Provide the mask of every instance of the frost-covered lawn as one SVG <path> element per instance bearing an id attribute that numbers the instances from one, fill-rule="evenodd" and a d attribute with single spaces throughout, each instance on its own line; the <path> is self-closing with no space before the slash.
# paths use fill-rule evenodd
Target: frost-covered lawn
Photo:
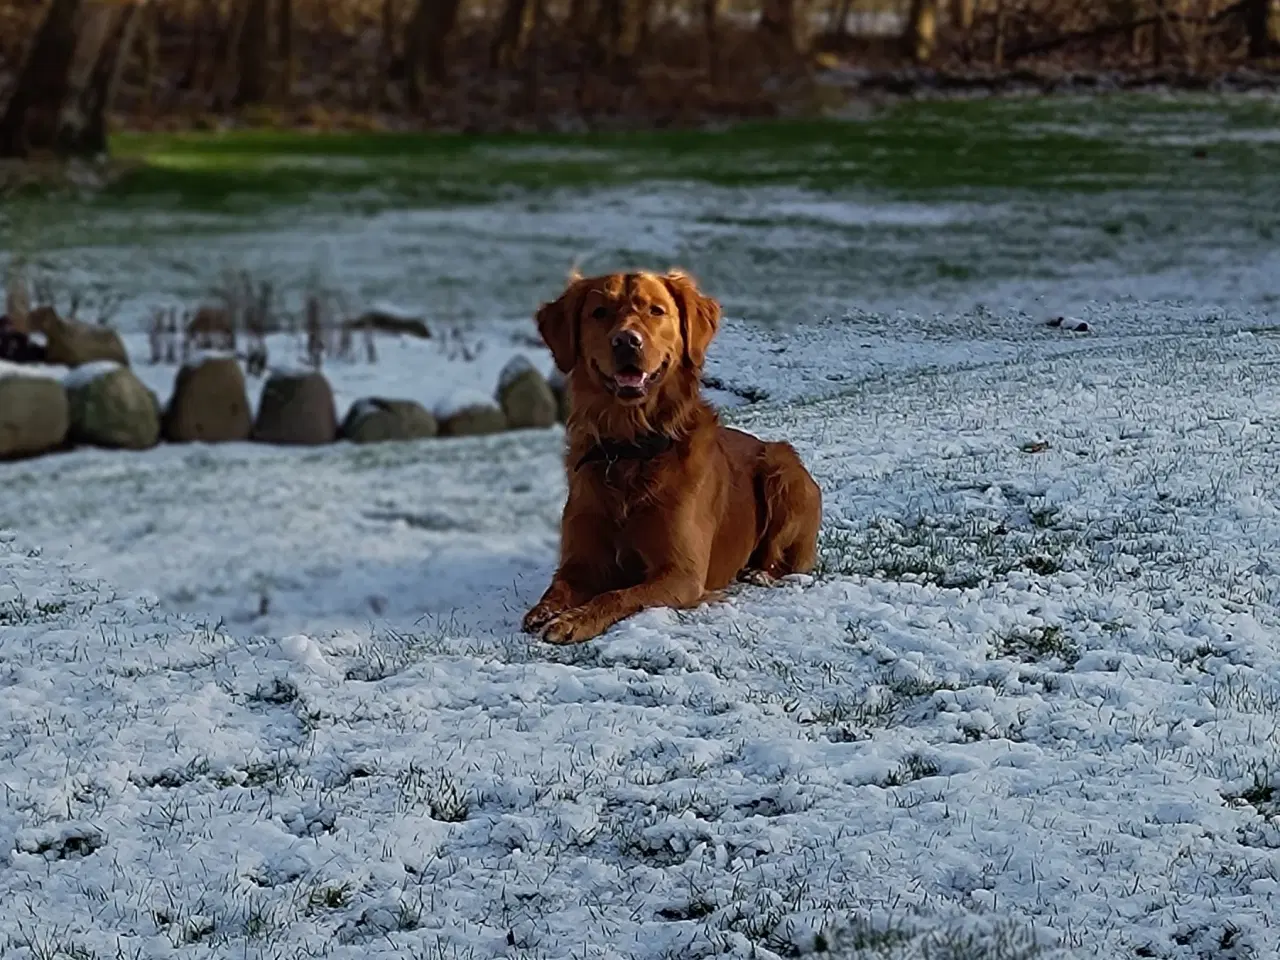
<path id="1" fill-rule="evenodd" d="M 1118 107 L 950 106 L 824 148 L 820 129 L 794 142 L 650 140 L 425 145 L 406 159 L 354 140 L 328 166 L 295 142 L 265 168 L 246 141 L 170 143 L 173 189 L 204 162 L 253 193 L 304 167 L 320 188 L 392 185 L 357 215 L 322 203 L 167 210 L 161 193 L 64 207 L 21 203 L 0 207 L 0 243 L 72 287 L 123 300 L 117 315 L 140 376 L 164 398 L 175 370 L 145 363 L 147 309 L 204 296 L 222 267 L 249 267 L 293 297 L 315 270 L 362 307 L 383 299 L 424 315 L 438 335 L 429 341 L 378 340 L 378 360 L 325 363 L 341 407 L 372 393 L 437 403 L 458 390 L 491 392 L 500 367 L 519 352 L 547 371 L 529 317 L 569 268 L 687 265 L 727 307 L 707 368 L 728 420 L 796 445 L 826 492 L 822 570 L 771 590 L 748 588 L 694 612 L 648 611 L 580 649 L 533 646 L 516 628 L 552 571 L 563 491 L 560 430 L 360 448 L 165 447 L 139 454 L 84 451 L 0 466 L 0 956 L 5 960 L 424 958 L 435 960 L 752 957 L 1001 960 L 1042 957 L 1262 960 L 1280 955 L 1280 262 L 1274 104 L 1122 104 Z M 494 196 L 461 208 L 404 187 L 427 174 L 426 192 L 473 173 Z M 297 361 L 299 343 L 274 336 L 272 362 Z"/>
<path id="2" fill-rule="evenodd" d="M 425 135 L 323 135 L 253 131 L 185 136 L 120 136 L 117 151 L 147 165 L 106 196 L 45 201 L 6 197 L 0 204 L 0 267 L 20 256 L 54 276 L 57 288 L 120 301 L 112 321 L 123 329 L 142 330 L 151 306 L 204 298 L 223 267 L 249 268 L 297 304 L 299 285 L 313 271 L 346 293 L 356 310 L 375 300 L 399 301 L 438 326 L 524 323 L 576 260 L 589 272 L 623 264 L 682 265 L 703 280 L 741 320 L 786 326 L 859 308 L 917 313 L 984 308 L 1063 311 L 1132 296 L 1217 303 L 1280 303 L 1280 253 L 1280 102 L 1273 98 L 1119 96 L 904 104 L 856 120 L 751 124 L 722 131 L 468 138 Z"/>
<path id="3" fill-rule="evenodd" d="M 738 423 L 795 442 L 826 489 L 828 521 L 822 575 L 684 614 L 650 611 L 577 650 L 531 647 L 516 625 L 550 573 L 562 490 L 556 432 L 356 450 L 166 449 L 139 456 L 82 453 L 5 467 L 0 571 L 0 797 L 0 939 L 6 957 L 312 957 L 794 957 L 824 948 L 864 957 L 1269 957 L 1280 937 L 1280 576 L 1273 553 L 1280 536 L 1280 340 L 1271 329 L 1232 334 L 1209 321 L 1202 334 L 1128 339 L 1082 353 L 867 380 L 834 400 L 734 410 Z"/>

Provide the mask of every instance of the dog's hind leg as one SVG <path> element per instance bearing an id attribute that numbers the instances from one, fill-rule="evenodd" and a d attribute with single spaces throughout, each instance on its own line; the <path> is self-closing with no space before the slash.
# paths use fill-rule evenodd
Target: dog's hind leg
<path id="1" fill-rule="evenodd" d="M 759 490 L 764 503 L 766 520 L 763 535 L 742 577 L 747 582 L 768 585 L 776 579 L 795 573 L 809 573 L 817 565 L 817 543 L 822 511 L 821 491 L 790 444 L 782 442 L 765 443 L 760 467 Z"/>

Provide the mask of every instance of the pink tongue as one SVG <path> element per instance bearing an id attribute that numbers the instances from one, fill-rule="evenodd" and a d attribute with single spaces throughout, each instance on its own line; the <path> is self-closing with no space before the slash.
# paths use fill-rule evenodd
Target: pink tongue
<path id="1" fill-rule="evenodd" d="M 642 373 L 618 373 L 615 378 L 616 382 L 621 386 L 630 387 L 641 387 L 646 379 L 646 375 Z"/>

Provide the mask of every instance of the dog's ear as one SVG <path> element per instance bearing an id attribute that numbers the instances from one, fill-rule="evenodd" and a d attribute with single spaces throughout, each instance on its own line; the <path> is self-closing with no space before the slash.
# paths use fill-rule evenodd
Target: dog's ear
<path id="1" fill-rule="evenodd" d="M 721 308 L 718 301 L 701 293 L 692 277 L 680 270 L 671 270 L 662 278 L 679 307 L 682 337 L 684 344 L 684 359 L 686 364 L 699 370 L 703 365 L 708 347 L 717 333 L 721 315 Z"/>
<path id="2" fill-rule="evenodd" d="M 577 276 L 575 270 L 568 287 L 559 298 L 540 307 L 536 315 L 537 328 L 541 337 L 551 351 L 557 368 L 567 375 L 573 368 L 577 360 L 579 315 L 586 292 L 587 281 Z"/>

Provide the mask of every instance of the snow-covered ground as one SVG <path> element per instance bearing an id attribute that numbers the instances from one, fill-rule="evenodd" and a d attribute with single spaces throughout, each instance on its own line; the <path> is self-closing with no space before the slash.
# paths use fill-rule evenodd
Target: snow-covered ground
<path id="1" fill-rule="evenodd" d="M 827 491 L 822 575 L 684 614 L 648 611 L 581 649 L 534 647 L 516 627 L 551 571 L 562 490 L 559 431 L 304 453 L 251 447 L 170 448 L 137 455 L 84 452 L 5 466 L 0 519 L 0 731 L 0 939 L 6 957 L 262 956 L 597 957 L 797 956 L 828 946 L 842 956 L 1041 956 L 1274 957 L 1280 911 L 1280 575 L 1272 553 L 1280 537 L 1280 338 L 1267 330 L 1119 339 L 1072 353 L 865 379 L 831 400 L 741 407 L 730 415 L 748 428 L 794 441 Z"/>
<path id="2" fill-rule="evenodd" d="M 1280 957 L 1280 314 L 1280 263 L 1237 199 L 1206 206 L 1198 221 L 1137 194 L 1040 203 L 955 198 L 933 204 L 776 191 L 695 190 L 675 186 L 565 200 L 270 224 L 258 234 L 165 235 L 163 223 L 135 245 L 65 247 L 45 265 L 106 296 L 127 295 L 118 317 L 141 377 L 165 398 L 176 370 L 148 363 L 144 321 L 150 307 L 201 297 L 224 264 L 303 280 L 325 246 L 326 270 L 360 307 L 383 298 L 422 314 L 438 335 L 427 341 L 379 337 L 377 362 L 327 360 L 340 411 L 361 396 L 411 397 L 433 406 L 460 389 L 492 393 L 500 368 L 518 353 L 549 370 L 530 318 L 579 255 L 585 267 L 690 265 L 727 307 L 707 369 L 730 421 L 795 444 L 825 490 L 824 564 L 818 574 L 685 613 L 647 611 L 579 649 L 535 646 L 517 626 L 550 577 L 564 492 L 560 428 L 470 439 L 290 450 L 251 445 L 162 447 L 139 454 L 86 450 L 0 466 L 0 958 L 18 960 L 141 958 L 661 958 L 810 956 L 889 958 Z M 270 343 L 273 363 L 295 364 L 301 345 L 281 335 Z"/>

